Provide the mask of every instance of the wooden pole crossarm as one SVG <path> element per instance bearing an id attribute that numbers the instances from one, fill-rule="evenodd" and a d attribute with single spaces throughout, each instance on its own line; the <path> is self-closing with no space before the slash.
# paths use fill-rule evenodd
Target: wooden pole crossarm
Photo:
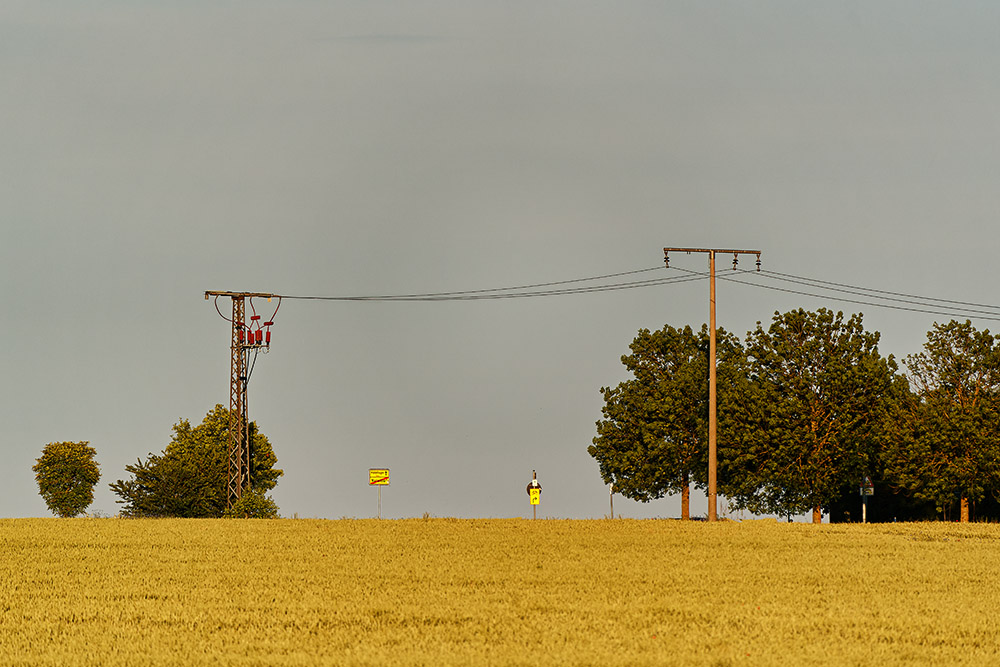
<path id="1" fill-rule="evenodd" d="M 664 248 L 664 252 L 683 252 L 687 253 L 700 252 L 711 252 L 725 254 L 754 254 L 759 256 L 761 252 L 760 250 L 738 249 L 719 249 L 697 248 L 677 248 L 672 247 L 668 248 Z"/>

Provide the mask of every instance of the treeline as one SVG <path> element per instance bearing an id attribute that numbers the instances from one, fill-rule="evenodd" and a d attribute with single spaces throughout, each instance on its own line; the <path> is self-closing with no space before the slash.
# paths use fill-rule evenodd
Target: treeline
<path id="1" fill-rule="evenodd" d="M 965 322 L 934 324 L 921 353 L 905 357 L 900 368 L 893 356 L 879 353 L 879 333 L 865 330 L 860 313 L 849 317 L 824 309 L 812 312 L 801 309 L 775 315 L 767 330 L 760 324 L 743 339 L 722 330 L 717 330 L 718 488 L 732 509 L 784 516 L 811 512 L 815 523 L 827 512 L 834 521 L 859 519 L 859 487 L 866 477 L 874 482 L 877 495 L 870 518 L 885 520 L 998 518 L 1000 507 L 1000 339 Z M 689 488 L 707 486 L 709 330 L 667 326 L 658 331 L 640 330 L 622 361 L 633 377 L 614 387 L 601 388 L 605 403 L 589 453 L 598 461 L 602 477 L 620 495 L 643 502 L 680 492 L 683 518 L 689 518 Z"/>
<path id="2" fill-rule="evenodd" d="M 201 424 L 193 427 L 186 418 L 174 424 L 171 442 L 158 454 L 150 453 L 145 461 L 140 459 L 124 468 L 129 477 L 108 485 L 121 505 L 120 517 L 164 517 L 203 518 L 211 517 L 278 518 L 278 507 L 267 492 L 274 488 L 283 471 L 274 467 L 277 460 L 268 437 L 258 431 L 257 424 L 237 418 L 233 420 L 246 430 L 250 447 L 250 481 L 235 504 L 228 505 L 229 443 L 230 411 L 220 404 L 208 412 Z M 47 444 L 33 467 L 40 494 L 52 512 L 61 518 L 81 515 L 93 501 L 93 490 L 100 477 L 95 450 L 85 442 L 59 442 Z"/>

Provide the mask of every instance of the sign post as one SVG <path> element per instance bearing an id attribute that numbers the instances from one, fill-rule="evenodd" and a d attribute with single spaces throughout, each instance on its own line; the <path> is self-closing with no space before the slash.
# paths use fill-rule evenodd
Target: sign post
<path id="1" fill-rule="evenodd" d="M 390 485 L 390 472 L 388 468 L 380 469 L 369 469 L 369 486 L 376 486 L 378 490 L 378 518 L 381 519 L 381 487 Z"/>
<path id="2" fill-rule="evenodd" d="M 541 487 L 537 480 L 537 477 L 533 469 L 533 478 L 526 488 L 533 511 L 533 520 L 537 518 L 537 507 L 540 503 Z"/>
<path id="3" fill-rule="evenodd" d="M 864 479 L 860 488 L 860 494 L 862 498 L 862 522 L 867 523 L 867 506 L 868 498 L 874 495 L 874 486 L 870 478 L 866 476 Z"/>

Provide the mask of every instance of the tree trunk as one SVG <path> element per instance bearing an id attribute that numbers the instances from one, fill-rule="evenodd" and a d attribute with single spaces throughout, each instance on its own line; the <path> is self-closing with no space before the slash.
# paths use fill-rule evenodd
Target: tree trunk
<path id="1" fill-rule="evenodd" d="M 962 497 L 960 503 L 961 503 L 960 518 L 960 523 L 968 523 L 970 519 L 969 514 L 969 502 L 967 497 Z"/>
<path id="2" fill-rule="evenodd" d="M 688 476 L 685 472 L 683 479 L 683 483 L 681 497 L 681 515 L 682 520 L 689 520 L 690 516 L 690 486 Z"/>
<path id="3" fill-rule="evenodd" d="M 822 510 L 820 506 L 813 507 L 812 516 L 812 523 L 817 524 L 822 523 Z"/>

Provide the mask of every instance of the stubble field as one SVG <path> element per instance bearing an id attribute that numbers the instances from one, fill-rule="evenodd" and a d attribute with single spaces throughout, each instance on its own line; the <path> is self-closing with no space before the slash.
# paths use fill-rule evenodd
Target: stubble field
<path id="1" fill-rule="evenodd" d="M 389 664 L 794 665 L 997 664 L 1000 660 L 1000 526 L 977 524 L 812 525 L 765 522 L 684 523 L 673 521 L 452 520 L 193 520 L 41 519 L 0 521 L 0 663 L 7 665 L 240 665 Z"/>

